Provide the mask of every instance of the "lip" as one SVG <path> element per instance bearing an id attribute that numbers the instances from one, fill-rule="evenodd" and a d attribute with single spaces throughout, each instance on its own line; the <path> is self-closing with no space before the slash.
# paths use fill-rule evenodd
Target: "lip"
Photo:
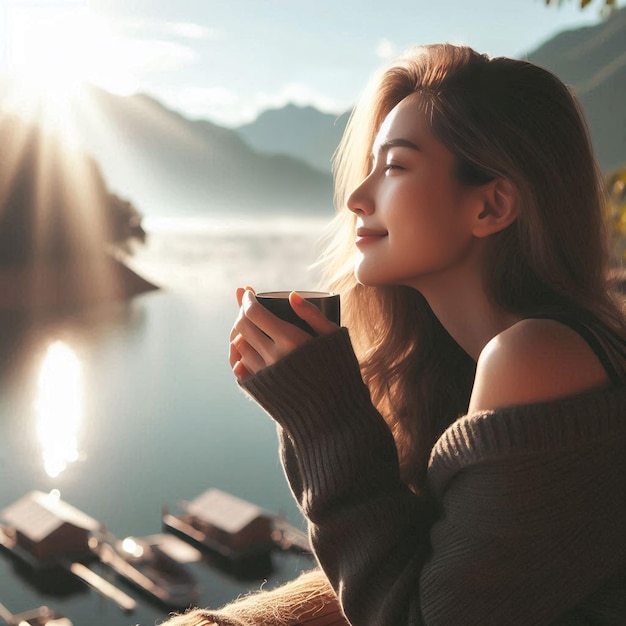
<path id="1" fill-rule="evenodd" d="M 387 232 L 385 231 L 371 229 L 365 228 L 358 228 L 356 231 L 356 240 L 355 242 L 357 246 L 365 245 L 379 241 L 387 236 Z"/>

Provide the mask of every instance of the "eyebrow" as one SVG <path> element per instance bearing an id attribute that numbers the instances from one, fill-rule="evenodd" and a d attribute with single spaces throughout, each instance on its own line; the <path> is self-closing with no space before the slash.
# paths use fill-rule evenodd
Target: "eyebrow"
<path id="1" fill-rule="evenodd" d="M 406 139 L 398 138 L 394 139 L 391 139 L 384 142 L 378 147 L 378 154 L 385 152 L 394 147 L 399 147 L 408 148 L 416 151 L 420 151 L 420 148 L 414 143 Z"/>

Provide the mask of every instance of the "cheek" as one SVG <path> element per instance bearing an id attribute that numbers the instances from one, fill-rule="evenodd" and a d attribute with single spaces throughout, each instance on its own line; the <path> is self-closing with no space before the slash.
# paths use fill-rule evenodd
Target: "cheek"
<path id="1" fill-rule="evenodd" d="M 414 206 L 412 211 L 396 215 L 389 236 L 389 243 L 390 249 L 404 257 L 407 263 L 414 262 L 424 262 L 428 260 L 436 264 L 445 263 L 463 253 L 471 239 L 471 233 L 456 207 L 438 204 L 431 206 Z"/>
<path id="2" fill-rule="evenodd" d="M 456 226 L 446 211 L 439 206 L 420 203 L 405 207 L 404 211 L 399 211 L 390 218 L 390 231 L 393 240 L 406 243 L 410 241 L 419 242 L 423 245 L 427 245 L 433 240 L 439 240 L 451 235 Z"/>

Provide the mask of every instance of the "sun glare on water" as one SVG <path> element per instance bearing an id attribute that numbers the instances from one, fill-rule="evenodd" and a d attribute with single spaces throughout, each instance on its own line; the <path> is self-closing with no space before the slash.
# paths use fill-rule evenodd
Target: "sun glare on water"
<path id="1" fill-rule="evenodd" d="M 78 445 L 79 429 L 83 414 L 81 364 L 75 352 L 64 342 L 56 341 L 49 346 L 41 365 L 36 403 L 37 419 L 37 434 L 42 450 L 44 469 L 49 476 L 54 478 L 60 475 L 68 465 L 77 461 L 79 457 Z"/>

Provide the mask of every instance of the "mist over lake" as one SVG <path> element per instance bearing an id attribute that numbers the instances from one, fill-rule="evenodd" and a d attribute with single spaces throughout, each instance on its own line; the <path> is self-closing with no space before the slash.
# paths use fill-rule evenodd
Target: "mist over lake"
<path id="1" fill-rule="evenodd" d="M 317 286 L 320 272 L 313 266 L 323 243 L 322 238 L 331 217 L 301 217 L 279 216 L 261 217 L 254 215 L 245 217 L 147 218 L 143 222 L 148 232 L 148 242 L 137 249 L 131 263 L 137 270 L 160 285 L 183 291 L 210 291 L 219 296 L 233 297 L 235 287 L 250 285 L 259 290 L 288 289 L 311 289 Z"/>

